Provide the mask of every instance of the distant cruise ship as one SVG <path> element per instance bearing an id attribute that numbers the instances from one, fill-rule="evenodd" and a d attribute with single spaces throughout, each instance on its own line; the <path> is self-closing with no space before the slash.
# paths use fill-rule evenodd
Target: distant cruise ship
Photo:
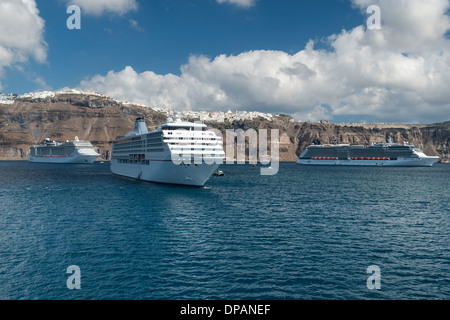
<path id="1" fill-rule="evenodd" d="M 149 133 L 144 118 L 138 118 L 135 123 L 134 130 L 123 137 L 116 139 L 113 143 L 111 158 L 111 169 L 114 174 L 136 179 L 152 182 L 202 187 L 205 183 L 218 168 L 225 158 L 223 147 L 222 137 L 217 135 L 212 131 L 207 131 L 207 126 L 203 124 L 197 124 L 189 122 L 184 122 L 179 119 L 175 120 L 168 118 L 166 123 L 158 127 L 157 130 Z"/>
<path id="2" fill-rule="evenodd" d="M 352 145 L 344 144 L 324 145 L 313 145 L 309 147 L 303 152 L 298 163 L 302 165 L 324 165 L 328 166 L 332 165 L 355 166 L 381 166 L 425 167 L 430 167 L 438 161 L 439 157 L 428 156 L 422 151 L 413 145 L 405 143 L 401 144 L 393 143 L 391 139 L 388 143 L 377 144 L 373 144 L 369 146 Z"/>
<path id="3" fill-rule="evenodd" d="M 30 148 L 29 157 L 29 161 L 35 163 L 48 163 L 71 164 L 92 164 L 100 155 L 92 144 L 87 141 L 80 141 L 78 137 L 75 137 L 75 140 L 71 142 L 61 143 L 53 141 L 47 138 L 41 143 Z"/>

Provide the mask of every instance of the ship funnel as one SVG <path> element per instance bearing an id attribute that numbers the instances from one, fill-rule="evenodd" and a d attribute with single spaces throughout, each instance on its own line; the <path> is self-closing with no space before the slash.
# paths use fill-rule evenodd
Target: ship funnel
<path id="1" fill-rule="evenodd" d="M 148 133 L 148 131 L 145 120 L 143 118 L 139 118 L 135 120 L 134 130 L 135 134 L 139 135 Z"/>

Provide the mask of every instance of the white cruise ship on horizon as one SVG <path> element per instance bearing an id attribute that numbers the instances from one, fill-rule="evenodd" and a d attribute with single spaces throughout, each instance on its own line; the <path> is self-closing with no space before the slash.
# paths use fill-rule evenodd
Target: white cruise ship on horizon
<path id="1" fill-rule="evenodd" d="M 29 153 L 29 161 L 33 163 L 45 163 L 68 164 L 92 164 L 100 155 L 95 147 L 88 141 L 81 141 L 76 136 L 73 142 L 68 141 L 65 143 L 60 143 L 47 138 L 38 145 L 32 146 Z"/>
<path id="2" fill-rule="evenodd" d="M 223 145 L 222 136 L 218 136 L 214 131 L 208 131 L 206 125 L 189 122 L 185 122 L 180 119 L 175 120 L 168 118 L 166 123 L 161 125 L 154 132 L 148 132 L 144 118 L 138 118 L 135 122 L 134 129 L 125 136 L 114 140 L 111 155 L 111 170 L 114 174 L 135 179 L 152 182 L 202 187 L 224 160 L 225 156 Z"/>
<path id="3" fill-rule="evenodd" d="M 369 146 L 342 144 L 311 145 L 303 152 L 297 164 L 303 165 L 320 166 L 333 166 L 337 165 L 348 166 L 376 166 L 399 167 L 431 167 L 441 158 L 434 156 L 428 156 L 421 150 L 411 144 L 405 143 L 404 144 L 394 143 L 391 139 L 386 143 L 373 144 Z"/>

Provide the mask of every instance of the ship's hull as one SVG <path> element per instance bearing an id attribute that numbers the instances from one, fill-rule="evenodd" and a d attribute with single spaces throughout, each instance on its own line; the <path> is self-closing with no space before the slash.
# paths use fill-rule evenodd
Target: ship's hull
<path id="1" fill-rule="evenodd" d="M 34 163 L 41 163 L 64 164 L 93 164 L 96 160 L 98 157 L 98 155 L 77 155 L 79 156 L 65 157 L 61 157 L 39 156 L 30 156 L 29 158 L 29 162 Z"/>
<path id="2" fill-rule="evenodd" d="M 314 166 L 367 166 L 390 167 L 431 167 L 440 159 L 437 157 L 428 157 L 426 158 L 408 158 L 393 160 L 355 160 L 351 159 L 345 160 L 327 160 L 305 159 L 300 159 L 297 163 L 301 165 Z"/>
<path id="3" fill-rule="evenodd" d="M 163 161 L 150 161 L 150 165 L 136 164 L 128 164 L 120 163 L 116 160 L 111 160 L 111 170 L 113 174 L 144 181 L 168 184 L 183 185 L 197 187 L 203 187 L 206 182 L 218 168 L 220 164 L 208 164 L 204 163 L 196 165 L 192 164 L 188 165 L 184 164 L 178 165 L 169 160 Z"/>

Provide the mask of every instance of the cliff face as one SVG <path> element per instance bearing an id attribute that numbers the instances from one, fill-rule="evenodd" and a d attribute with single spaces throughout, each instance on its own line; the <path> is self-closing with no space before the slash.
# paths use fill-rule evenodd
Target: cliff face
<path id="1" fill-rule="evenodd" d="M 440 124 L 428 125 L 353 125 L 355 126 L 332 124 L 304 124 L 299 126 L 299 132 L 298 136 L 299 142 L 299 150 L 303 150 L 308 145 L 312 142 L 332 143 L 337 140 L 342 143 L 352 144 L 369 145 L 372 143 L 382 143 L 391 138 L 398 143 L 408 142 L 423 150 L 427 155 L 440 157 L 442 162 L 450 162 L 449 148 L 450 146 L 450 122 Z"/>
<path id="2" fill-rule="evenodd" d="M 162 113 L 138 106 L 121 103 L 109 98 L 96 95 L 65 94 L 43 99 L 19 99 L 10 105 L 0 105 L 0 160 L 27 160 L 29 148 L 47 137 L 57 141 L 73 140 L 76 135 L 82 140 L 91 141 L 96 147 L 100 148 L 103 159 L 109 159 L 111 143 L 116 137 L 121 136 L 132 130 L 135 118 L 141 116 L 145 117 L 150 131 L 165 121 L 166 116 Z M 428 125 L 398 125 L 394 124 L 372 125 L 348 125 L 328 123 L 316 123 L 294 122 L 290 116 L 275 116 L 272 121 L 262 119 L 229 123 L 207 123 L 211 128 L 215 128 L 225 133 L 225 129 L 253 129 L 257 131 L 263 129 L 278 129 L 280 133 L 280 161 L 296 161 L 305 148 L 313 143 L 333 143 L 337 140 L 342 143 L 357 144 L 368 144 L 387 141 L 388 137 L 399 143 L 408 142 L 416 145 L 429 155 L 437 155 L 441 157 L 442 162 L 450 162 L 450 122 Z"/>
<path id="3" fill-rule="evenodd" d="M 41 100 L 21 99 L 17 100 L 11 105 L 0 105 L 0 160 L 24 160 L 28 159 L 29 148 L 47 138 L 57 141 L 73 140 L 77 136 L 82 140 L 91 141 L 95 146 L 100 148 L 103 158 L 108 159 L 112 140 L 119 136 L 123 136 L 133 128 L 135 118 L 141 116 L 146 117 L 149 128 L 155 128 L 165 120 L 165 116 L 150 109 L 137 106 L 122 104 L 106 97 L 79 95 L 68 95 L 67 94 Z"/>

